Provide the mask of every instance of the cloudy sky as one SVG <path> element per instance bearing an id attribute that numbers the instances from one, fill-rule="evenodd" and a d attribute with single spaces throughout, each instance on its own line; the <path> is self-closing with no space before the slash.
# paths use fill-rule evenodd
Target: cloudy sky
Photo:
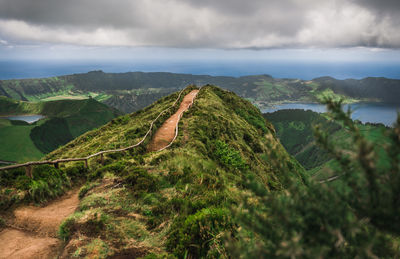
<path id="1" fill-rule="evenodd" d="M 259 51 L 270 50 L 271 55 L 285 56 L 283 50 L 290 50 L 296 52 L 293 57 L 305 55 L 310 56 L 309 50 L 317 52 L 328 50 L 330 58 L 338 55 L 349 59 L 349 50 L 356 56 L 365 55 L 385 57 L 398 57 L 400 42 L 400 0 L 221 0 L 27 0 L 0 0 L 0 57 L 26 56 L 41 57 L 45 54 L 56 57 L 73 56 L 77 57 L 124 56 L 124 51 L 136 55 L 144 55 L 156 52 L 164 53 L 170 51 L 176 55 L 196 57 L 207 53 L 211 57 L 216 55 L 229 56 L 225 51 L 232 51 L 238 56 L 259 57 Z"/>

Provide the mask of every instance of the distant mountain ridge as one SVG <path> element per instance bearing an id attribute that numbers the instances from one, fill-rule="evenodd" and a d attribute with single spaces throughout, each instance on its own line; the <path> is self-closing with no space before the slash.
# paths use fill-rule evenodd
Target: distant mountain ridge
<path id="1" fill-rule="evenodd" d="M 160 98 L 178 90 L 189 84 L 203 85 L 208 84 L 216 85 L 234 92 L 240 96 L 248 99 L 259 107 L 264 107 L 281 102 L 317 102 L 321 96 L 326 95 L 349 100 L 348 102 L 361 100 L 378 101 L 390 103 L 400 103 L 400 80 L 393 79 L 368 77 L 360 80 L 353 79 L 339 80 L 329 77 L 323 77 L 310 80 L 288 79 L 277 79 L 267 75 L 260 75 L 236 77 L 183 74 L 161 72 L 148 72 L 106 73 L 102 71 L 92 71 L 84 74 L 77 74 L 38 79 L 4 80 L 0 80 L 0 95 L 20 100 L 38 101 L 48 98 L 87 98 L 91 96 L 97 100 L 127 113 L 135 111 L 145 107 Z"/>

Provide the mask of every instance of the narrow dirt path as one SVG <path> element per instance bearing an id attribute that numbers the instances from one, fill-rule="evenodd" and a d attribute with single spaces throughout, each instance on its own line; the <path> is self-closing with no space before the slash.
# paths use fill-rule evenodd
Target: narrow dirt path
<path id="1" fill-rule="evenodd" d="M 184 98 L 177 112 L 171 116 L 168 120 L 166 120 L 154 136 L 148 147 L 148 151 L 156 151 L 161 149 L 165 147 L 174 139 L 176 126 L 179 122 L 180 118 L 180 114 L 187 110 L 193 102 L 199 91 L 200 90 L 194 90 L 187 94 Z"/>
<path id="2" fill-rule="evenodd" d="M 79 188 L 69 192 L 62 197 L 56 200 L 44 207 L 40 207 L 26 206 L 16 209 L 13 216 L 8 223 L 9 227 L 0 232 L 0 259 L 6 258 L 8 259 L 19 258 L 55 258 L 59 253 L 61 242 L 57 237 L 58 228 L 63 219 L 75 211 L 79 204 L 79 197 L 78 199 Z"/>

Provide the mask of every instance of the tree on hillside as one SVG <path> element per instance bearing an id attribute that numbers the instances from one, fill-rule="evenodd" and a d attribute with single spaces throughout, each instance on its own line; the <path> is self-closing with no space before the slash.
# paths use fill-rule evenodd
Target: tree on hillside
<path id="1" fill-rule="evenodd" d="M 251 191 L 240 206 L 233 209 L 241 226 L 240 233 L 231 249 L 232 253 L 243 258 L 323 258 L 327 257 L 342 258 L 392 258 L 400 253 L 399 237 L 400 231 L 400 115 L 394 128 L 386 129 L 388 140 L 383 149 L 378 149 L 360 133 L 355 122 L 350 119 L 351 111 L 343 112 L 342 102 L 327 99 L 323 101 L 328 107 L 330 116 L 344 126 L 352 137 L 353 150 L 340 150 L 321 127 L 315 127 L 315 135 L 317 142 L 335 158 L 339 166 L 333 171 L 338 177 L 336 181 L 321 183 L 308 179 L 304 184 L 293 181 L 289 188 L 282 192 L 267 192 L 263 186 L 250 179 L 246 185 Z M 288 169 L 281 165 L 281 173 L 287 173 Z"/>

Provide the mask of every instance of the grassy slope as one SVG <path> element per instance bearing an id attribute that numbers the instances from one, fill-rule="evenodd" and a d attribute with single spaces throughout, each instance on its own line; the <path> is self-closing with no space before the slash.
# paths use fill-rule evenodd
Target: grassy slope
<path id="1" fill-rule="evenodd" d="M 200 92 L 193 107 L 185 114 L 180 123 L 179 135 L 172 147 L 161 152 L 146 153 L 145 148 L 139 148 L 127 153 L 106 156 L 106 165 L 102 166 L 94 160 L 91 161 L 87 184 L 82 189 L 82 199 L 79 212 L 72 216 L 61 227 L 62 236 L 67 239 L 71 238 L 65 250 L 66 254 L 94 255 L 88 247 L 96 247 L 96 251 L 106 255 L 125 253 L 141 255 L 151 252 L 156 254 L 167 253 L 182 257 L 187 253 L 200 256 L 224 253 L 224 245 L 221 240 L 223 231 L 234 232 L 235 228 L 229 210 L 230 204 L 237 203 L 247 177 L 254 177 L 270 189 L 280 190 L 284 188 L 288 176 L 279 172 L 277 164 L 289 167 L 293 175 L 300 177 L 305 171 L 284 149 L 275 138 L 272 126 L 264 120 L 259 111 L 248 102 L 231 93 L 207 85 Z M 145 133 L 151 120 L 155 118 L 160 111 L 171 105 L 177 94 L 173 94 L 160 100 L 146 109 L 112 121 L 98 130 L 88 132 L 65 146 L 49 154 L 48 158 L 79 156 L 110 148 L 123 147 L 137 142 Z M 159 127 L 166 116 L 155 127 Z"/>
<path id="2" fill-rule="evenodd" d="M 277 132 L 277 135 L 281 142 L 288 152 L 294 156 L 307 170 L 321 165 L 331 159 L 324 151 L 317 147 L 314 141 L 313 130 L 313 126 L 319 124 L 323 124 L 326 130 L 332 135 L 341 129 L 341 126 L 335 123 L 329 122 L 326 118 L 315 112 L 296 109 L 290 110 L 282 110 L 271 113 L 264 114 L 264 117 L 270 121 L 274 126 Z"/>
<path id="3" fill-rule="evenodd" d="M 379 156 L 379 166 L 386 166 L 388 162 L 388 158 L 383 151 L 383 145 L 388 144 L 388 139 L 385 133 L 385 127 L 382 125 L 369 125 L 357 124 L 358 127 L 363 136 L 365 136 L 367 140 L 375 144 L 374 146 L 376 151 Z M 328 162 L 310 170 L 310 173 L 315 179 L 320 180 L 325 179 L 333 174 L 331 169 L 337 168 L 337 164 L 333 160 L 329 160 Z M 349 150 L 354 150 L 354 146 L 350 146 L 350 138 L 346 130 L 343 129 L 339 131 L 332 135 L 332 140 L 335 141 L 341 148 Z"/>
<path id="4" fill-rule="evenodd" d="M 272 113 L 264 114 L 264 117 L 271 121 L 277 131 L 277 135 L 284 146 L 288 151 L 291 154 L 313 175 L 318 179 L 324 179 L 328 176 L 330 176 L 330 172 L 329 168 L 335 167 L 335 164 L 327 153 L 322 150 L 315 144 L 312 127 L 320 123 L 326 131 L 329 132 L 331 139 L 343 149 L 353 149 L 350 145 L 350 137 L 347 131 L 339 125 L 328 121 L 325 116 L 312 111 L 296 110 L 282 110 Z M 377 125 L 367 124 L 369 125 L 357 124 L 360 130 L 367 139 L 376 143 L 376 147 L 380 149 L 386 140 L 384 133 L 385 127 L 382 125 Z M 380 160 L 385 164 L 385 157 Z"/>
<path id="5" fill-rule="evenodd" d="M 6 115 L 15 114 L 40 114 L 48 116 L 48 118 L 32 125 L 16 125 L 10 123 L 0 127 L 0 134 L 2 141 L 2 145 L 0 148 L 0 159 L 22 162 L 23 161 L 36 160 L 42 157 L 44 153 L 47 153 L 68 142 L 85 132 L 92 129 L 103 125 L 120 114 L 119 112 L 100 103 L 92 99 L 82 100 L 67 100 L 44 102 L 34 103 L 17 101 L 0 96 L 0 114 Z"/>
<path id="6" fill-rule="evenodd" d="M 23 162 L 27 161 L 36 160 L 40 159 L 44 154 L 38 150 L 29 136 L 31 131 L 36 125 L 14 125 L 8 120 L 0 119 L 0 137 L 1 141 L 0 150 L 0 160 L 17 161 Z"/>

